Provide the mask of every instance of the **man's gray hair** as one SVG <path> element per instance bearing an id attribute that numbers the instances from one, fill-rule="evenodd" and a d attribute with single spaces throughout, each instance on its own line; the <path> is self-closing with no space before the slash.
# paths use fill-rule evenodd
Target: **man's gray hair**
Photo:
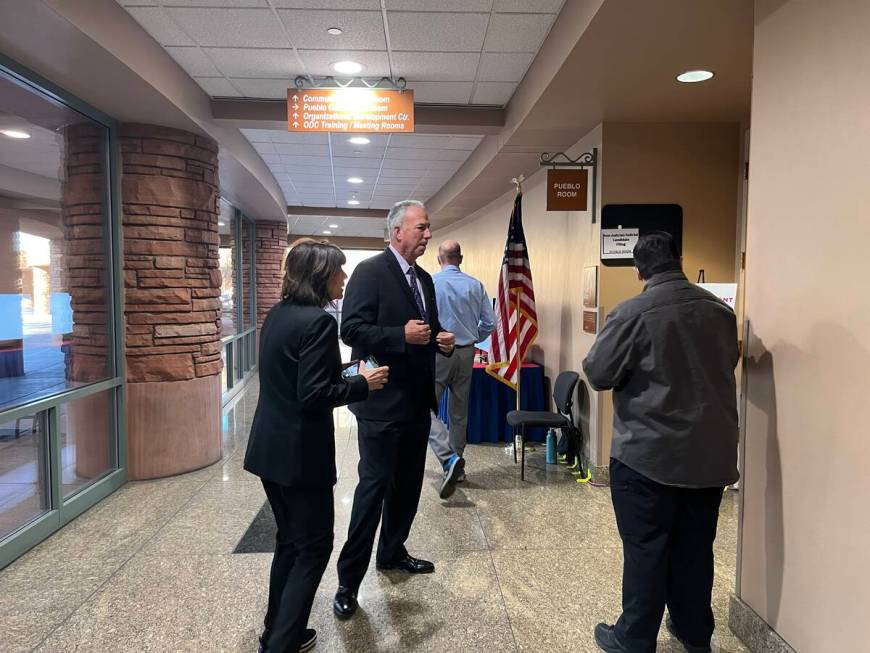
<path id="1" fill-rule="evenodd" d="M 400 226 L 404 218 L 406 211 L 409 207 L 417 207 L 425 211 L 425 207 L 424 203 L 416 200 L 404 200 L 394 204 L 390 210 L 387 217 L 387 226 L 390 239 L 393 237 L 393 231 L 396 227 Z"/>

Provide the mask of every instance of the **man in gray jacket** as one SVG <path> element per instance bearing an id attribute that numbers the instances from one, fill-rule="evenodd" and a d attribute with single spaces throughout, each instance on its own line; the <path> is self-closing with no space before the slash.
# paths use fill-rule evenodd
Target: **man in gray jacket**
<path id="1" fill-rule="evenodd" d="M 588 381 L 597 390 L 613 389 L 614 418 L 610 470 L 612 500 L 624 551 L 622 614 L 614 626 L 599 624 L 594 631 L 597 644 L 608 653 L 654 653 L 665 604 L 669 611 L 668 630 L 692 653 L 708 652 L 714 627 L 711 600 L 714 570 L 713 549 L 723 488 L 738 480 L 736 393 L 734 371 L 739 357 L 734 313 L 716 297 L 686 281 L 672 237 L 664 232 L 642 235 L 633 251 L 638 278 L 646 283 L 642 293 L 616 306 L 582 365 Z"/>

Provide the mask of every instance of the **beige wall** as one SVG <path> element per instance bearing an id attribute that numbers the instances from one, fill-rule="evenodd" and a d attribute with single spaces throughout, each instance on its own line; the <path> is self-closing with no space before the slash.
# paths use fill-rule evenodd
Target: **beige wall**
<path id="1" fill-rule="evenodd" d="M 677 203 L 683 208 L 683 265 L 689 280 L 695 282 L 700 268 L 704 269 L 706 282 L 732 282 L 736 281 L 735 258 L 735 243 L 737 235 L 741 130 L 739 124 L 621 123 L 605 123 L 602 186 L 603 204 L 642 203 Z M 620 302 L 640 292 L 643 287 L 632 267 L 601 267 L 601 309 L 603 317 Z M 612 402 L 610 393 L 602 393 L 600 451 L 605 455 L 597 464 L 606 464 L 612 430 Z"/>
<path id="2" fill-rule="evenodd" d="M 523 184 L 523 222 L 531 263 L 539 322 L 539 332 L 533 359 L 544 365 L 546 375 L 553 381 L 560 371 L 570 369 L 580 371 L 580 363 L 594 340 L 594 336 L 582 332 L 581 311 L 581 281 L 584 266 L 598 264 L 599 242 L 598 223 L 592 225 L 590 212 L 546 212 L 546 170 L 541 170 Z M 506 194 L 467 218 L 435 233 L 429 250 L 420 263 L 430 272 L 438 269 L 435 258 L 438 243 L 448 238 L 457 239 L 462 246 L 464 257 L 463 269 L 483 282 L 492 297 L 496 289 L 514 196 L 508 177 L 505 181 Z M 601 145 L 601 129 L 599 126 L 568 151 L 573 156 Z M 594 417 L 597 409 L 593 404 L 590 416 L 593 432 L 598 432 Z"/>
<path id="3" fill-rule="evenodd" d="M 867 279 L 867 249 L 870 242 L 870 185 L 866 155 L 870 149 L 870 38 L 870 3 L 859 1 L 757 0 L 754 62 L 747 246 L 747 317 L 751 329 L 746 372 L 746 408 L 740 596 L 797 651 L 813 653 L 867 651 L 867 617 L 870 613 L 870 508 L 870 448 L 864 407 L 870 394 L 870 291 Z"/>

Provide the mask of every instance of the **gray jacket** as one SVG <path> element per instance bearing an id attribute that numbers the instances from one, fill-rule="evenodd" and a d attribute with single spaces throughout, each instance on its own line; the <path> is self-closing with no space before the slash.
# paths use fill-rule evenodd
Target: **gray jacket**
<path id="1" fill-rule="evenodd" d="M 597 390 L 613 389 L 614 419 L 611 456 L 643 475 L 662 484 L 686 487 L 722 487 L 734 483 L 739 477 L 736 464 L 738 432 L 734 370 L 739 359 L 735 314 L 712 294 L 690 283 L 680 270 L 654 274 L 640 294 L 618 305 L 608 316 L 604 327 L 583 363 L 583 369 L 590 384 Z"/>

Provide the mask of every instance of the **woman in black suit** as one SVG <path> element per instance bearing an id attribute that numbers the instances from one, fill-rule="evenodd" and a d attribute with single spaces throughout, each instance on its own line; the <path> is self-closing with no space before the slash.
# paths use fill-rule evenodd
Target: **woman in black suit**
<path id="1" fill-rule="evenodd" d="M 333 489 L 336 478 L 333 408 L 366 399 L 370 391 L 382 388 L 387 379 L 388 368 L 365 369 L 362 364 L 360 374 L 343 378 L 336 321 L 322 308 L 343 296 L 345 256 L 339 247 L 305 238 L 293 244 L 286 258 L 281 301 L 270 310 L 261 329 L 259 360 L 260 392 L 243 468 L 260 477 L 277 522 L 276 548 L 272 564 L 268 606 L 259 650 L 271 653 L 295 653 L 312 649 L 316 641 L 316 631 L 307 628 L 312 602 L 333 547 Z"/>

